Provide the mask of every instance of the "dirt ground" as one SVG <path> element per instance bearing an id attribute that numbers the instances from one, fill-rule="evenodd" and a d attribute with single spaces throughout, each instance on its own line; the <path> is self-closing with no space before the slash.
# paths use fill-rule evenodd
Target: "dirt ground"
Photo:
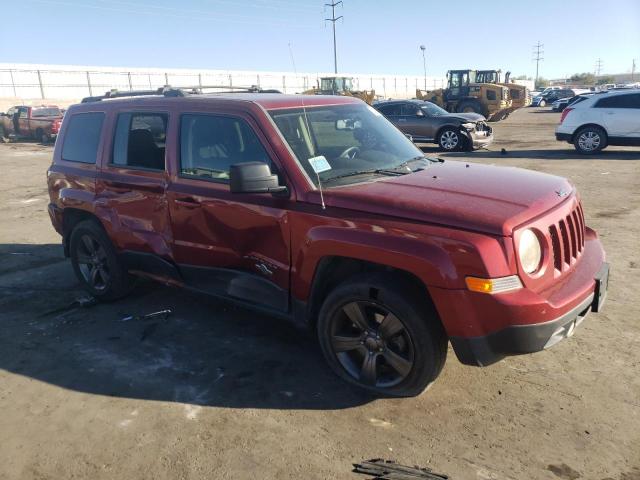
<path id="1" fill-rule="evenodd" d="M 125 301 L 82 308 L 68 308 L 70 303 L 83 296 L 48 218 L 45 174 L 53 149 L 32 143 L 0 145 L 0 171 L 5 184 L 0 194 L 0 479 L 257 479 L 356 479 L 351 464 L 368 458 L 389 458 L 448 474 L 451 479 L 587 479 L 640 480 L 640 149 L 612 147 L 592 158 L 578 156 L 570 145 L 555 142 L 552 131 L 560 115 L 537 109 L 523 109 L 495 126 L 496 143 L 487 151 L 447 155 L 471 161 L 528 168 L 570 177 L 581 192 L 588 225 L 600 231 L 611 265 L 610 293 L 603 313 L 588 317 L 573 337 L 542 353 L 510 358 L 485 369 L 462 366 L 452 352 L 440 378 L 427 393 L 413 399 L 373 399 L 346 385 L 328 370 L 312 337 L 281 321 L 189 293 L 144 282 Z M 175 311 L 167 320 L 121 320 L 127 314 L 143 314 L 169 307 Z"/>

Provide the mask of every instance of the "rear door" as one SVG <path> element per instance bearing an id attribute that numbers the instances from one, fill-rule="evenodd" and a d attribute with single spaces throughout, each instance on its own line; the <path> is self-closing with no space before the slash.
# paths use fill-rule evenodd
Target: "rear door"
<path id="1" fill-rule="evenodd" d="M 594 108 L 598 111 L 609 136 L 630 137 L 640 134 L 640 104 L 639 102 L 640 94 L 633 93 L 607 96 L 598 100 Z"/>
<path id="2" fill-rule="evenodd" d="M 274 161 L 276 157 L 256 122 L 244 112 L 226 111 L 195 111 L 180 116 L 176 169 L 167 193 L 171 213 L 174 257 L 187 283 L 193 287 L 211 294 L 225 296 L 281 312 L 287 311 L 289 307 L 290 240 L 289 199 L 266 194 L 231 194 L 229 186 L 229 172 L 231 164 L 256 161 L 270 164 L 273 172 L 278 173 L 278 167 Z"/>
<path id="3" fill-rule="evenodd" d="M 158 258 L 171 259 L 171 234 L 165 190 L 168 182 L 165 164 L 165 146 L 170 118 L 168 112 L 160 110 L 122 110 L 110 115 L 108 135 L 111 140 L 109 149 L 103 157 L 102 167 L 96 183 L 97 209 L 101 210 L 99 217 L 110 220 L 110 234 L 115 244 L 123 253 L 131 269 L 151 272 L 160 277 L 172 276 L 163 267 L 164 263 Z"/>

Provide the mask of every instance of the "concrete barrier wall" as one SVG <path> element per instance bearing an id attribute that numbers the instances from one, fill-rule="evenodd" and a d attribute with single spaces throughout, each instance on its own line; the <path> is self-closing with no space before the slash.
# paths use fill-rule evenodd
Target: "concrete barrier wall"
<path id="1" fill-rule="evenodd" d="M 236 86 L 247 86 L 257 85 L 266 89 L 277 89 L 285 93 L 299 93 L 316 85 L 319 78 L 323 76 L 331 76 L 331 73 L 310 73 L 208 70 L 132 68 L 58 65 L 24 64 L 14 64 L 0 63 L 0 97 L 32 100 L 66 99 L 76 101 L 86 96 L 102 94 L 110 89 L 127 90 L 154 89 L 166 85 L 178 87 L 205 85 Z M 415 96 L 416 88 L 424 88 L 425 78 L 421 76 L 412 76 L 340 73 L 354 78 L 354 88 L 362 90 L 375 90 L 377 95 L 384 98 L 411 98 Z M 441 88 L 446 82 L 445 77 L 426 77 L 427 89 Z"/>

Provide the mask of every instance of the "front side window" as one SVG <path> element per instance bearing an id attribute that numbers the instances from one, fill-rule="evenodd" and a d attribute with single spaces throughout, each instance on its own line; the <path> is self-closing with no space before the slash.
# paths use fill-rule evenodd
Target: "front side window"
<path id="1" fill-rule="evenodd" d="M 324 188 L 367 180 L 357 172 L 368 172 L 379 170 L 396 169 L 407 162 L 418 159 L 424 159 L 424 154 L 379 112 L 367 105 L 353 104 L 343 104 L 330 106 L 299 108 L 271 111 L 270 115 L 298 160 L 299 164 L 317 187 L 319 177 Z M 316 174 L 312 166 L 322 156 L 330 168 Z"/>
<path id="2" fill-rule="evenodd" d="M 393 105 L 389 105 L 378 107 L 377 109 L 386 116 L 396 116 L 400 115 L 401 106 L 399 104 L 395 104 Z"/>
<path id="3" fill-rule="evenodd" d="M 112 161 L 113 165 L 158 170 L 165 170 L 165 144 L 168 115 L 163 113 L 144 113 L 122 113 L 118 115 L 114 144 Z"/>
<path id="4" fill-rule="evenodd" d="M 58 107 L 33 107 L 32 110 L 32 117 L 44 117 L 61 116 L 62 114 Z"/>
<path id="5" fill-rule="evenodd" d="M 94 112 L 90 113 L 81 113 L 72 115 L 69 121 L 63 141 L 62 159 L 68 161 L 94 164 L 96 163 L 98 147 L 105 115 L 101 112 Z"/>
<path id="6" fill-rule="evenodd" d="M 495 90 L 487 90 L 486 92 L 486 96 L 487 100 L 495 100 L 497 99 L 497 95 Z"/>
<path id="7" fill-rule="evenodd" d="M 224 116 L 193 114 L 186 114 L 181 117 L 180 134 L 180 174 L 228 182 L 230 166 L 237 163 L 252 162 L 261 162 L 271 165 L 271 160 L 259 139 L 250 126 L 242 119 Z"/>
<path id="8" fill-rule="evenodd" d="M 408 116 L 415 116 L 417 112 L 418 108 L 417 106 L 411 103 L 405 103 L 407 104 L 402 104 L 401 109 L 401 115 Z"/>

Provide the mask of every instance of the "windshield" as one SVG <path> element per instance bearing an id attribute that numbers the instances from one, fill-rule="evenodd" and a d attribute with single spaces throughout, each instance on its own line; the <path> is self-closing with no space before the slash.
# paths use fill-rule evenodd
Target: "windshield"
<path id="1" fill-rule="evenodd" d="M 32 108 L 32 117 L 40 117 L 55 116 L 59 116 L 62 114 L 59 108 L 55 107 L 42 107 L 38 108 Z"/>
<path id="2" fill-rule="evenodd" d="M 338 105 L 306 108 L 306 119 L 302 108 L 273 111 L 270 113 L 275 123 L 297 158 L 298 162 L 316 186 L 319 174 L 323 187 L 328 187 L 366 181 L 375 170 L 392 170 L 414 159 L 424 159 L 424 154 L 394 126 L 369 105 L 349 104 Z M 316 170 L 321 171 L 317 176 L 311 162 L 316 163 Z M 321 159 L 322 167 L 318 167 L 317 159 Z M 368 176 L 357 172 L 369 172 Z"/>
<path id="3" fill-rule="evenodd" d="M 420 108 L 424 111 L 426 115 L 432 116 L 436 116 L 447 115 L 448 113 L 447 111 L 440 107 L 430 102 L 425 101 L 423 105 L 422 104 Z"/>
<path id="4" fill-rule="evenodd" d="M 346 91 L 350 91 L 352 88 L 352 82 L 350 78 L 336 77 L 329 78 L 321 78 L 321 91 L 333 91 L 337 92 Z"/>

